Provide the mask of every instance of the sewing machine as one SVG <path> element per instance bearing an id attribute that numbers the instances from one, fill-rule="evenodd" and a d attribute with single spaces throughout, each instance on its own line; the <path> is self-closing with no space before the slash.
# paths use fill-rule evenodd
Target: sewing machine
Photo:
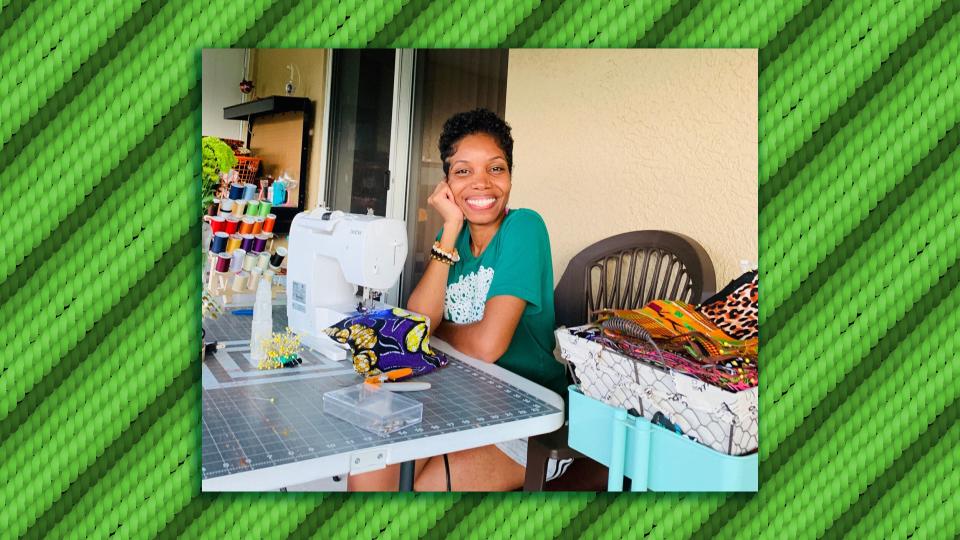
<path id="1" fill-rule="evenodd" d="M 330 358 L 341 360 L 347 358 L 347 349 L 324 334 L 322 330 L 342 320 L 362 308 L 366 309 L 390 307 L 383 304 L 377 304 L 372 297 L 392 287 L 398 280 L 408 252 L 406 226 L 403 221 L 369 215 L 359 215 L 320 208 L 299 214 L 292 221 L 289 237 L 287 280 L 287 313 L 290 328 L 301 337 L 301 343 L 314 349 Z"/>

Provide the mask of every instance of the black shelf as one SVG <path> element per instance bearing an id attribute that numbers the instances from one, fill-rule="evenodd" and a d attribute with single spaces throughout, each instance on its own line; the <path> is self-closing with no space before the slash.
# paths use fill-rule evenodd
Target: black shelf
<path id="1" fill-rule="evenodd" d="M 308 112 L 311 108 L 310 99 L 302 97 L 270 96 L 253 101 L 224 108 L 224 119 L 242 120 L 246 120 L 259 115 L 271 114 L 294 111 L 301 111 Z"/>
<path id="2" fill-rule="evenodd" d="M 274 228 L 276 234 L 288 234 L 294 216 L 303 211 L 305 206 L 305 200 L 310 141 L 313 122 L 313 109 L 312 102 L 304 97 L 271 96 L 224 108 L 224 119 L 241 120 L 247 121 L 252 125 L 248 129 L 245 143 L 249 146 L 252 126 L 257 118 L 275 114 L 296 111 L 300 111 L 304 113 L 301 141 L 301 155 L 299 176 L 300 186 L 296 207 L 275 207 L 270 210 L 277 218 Z"/>

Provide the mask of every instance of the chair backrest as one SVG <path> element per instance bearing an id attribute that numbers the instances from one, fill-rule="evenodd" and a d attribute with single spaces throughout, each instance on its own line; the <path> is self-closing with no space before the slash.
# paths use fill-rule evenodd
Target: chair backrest
<path id="1" fill-rule="evenodd" d="M 653 299 L 676 300 L 697 303 L 717 292 L 713 264 L 703 247 L 694 240 L 679 233 L 650 230 L 628 232 L 610 237 L 590 245 L 570 260 L 554 292 L 556 323 L 568 327 L 591 323 L 591 313 L 600 309 L 635 309 L 643 306 Z"/>

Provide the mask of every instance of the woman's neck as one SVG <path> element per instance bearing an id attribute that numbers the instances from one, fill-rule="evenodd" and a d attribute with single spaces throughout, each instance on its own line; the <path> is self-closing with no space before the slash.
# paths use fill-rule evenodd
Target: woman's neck
<path id="1" fill-rule="evenodd" d="M 472 254 L 477 258 L 481 255 L 497 232 L 504 219 L 502 215 L 498 220 L 492 223 L 483 225 L 468 223 L 470 234 L 471 245 L 470 246 Z"/>

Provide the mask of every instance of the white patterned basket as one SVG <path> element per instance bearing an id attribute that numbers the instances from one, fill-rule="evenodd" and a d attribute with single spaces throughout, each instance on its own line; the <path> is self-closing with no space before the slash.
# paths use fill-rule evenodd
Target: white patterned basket
<path id="1" fill-rule="evenodd" d="M 683 434 L 710 448 L 729 455 L 742 455 L 755 451 L 758 446 L 758 391 L 757 387 L 735 393 L 706 383 L 696 378 L 635 360 L 618 352 L 605 348 L 598 343 L 573 335 L 569 329 L 561 328 L 555 331 L 562 358 L 574 366 L 580 389 L 583 394 L 613 406 L 633 410 L 652 422 L 658 412 L 681 430 Z"/>

